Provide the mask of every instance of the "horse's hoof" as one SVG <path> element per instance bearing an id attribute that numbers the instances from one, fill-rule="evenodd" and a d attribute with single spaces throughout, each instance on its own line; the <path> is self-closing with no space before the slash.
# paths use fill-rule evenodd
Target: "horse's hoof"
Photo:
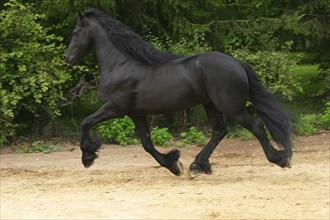
<path id="1" fill-rule="evenodd" d="M 209 175 L 212 174 L 212 167 L 208 161 L 207 162 L 203 162 L 199 163 L 195 162 L 191 164 L 189 168 L 190 172 L 190 176 L 193 178 L 200 175 L 204 173 Z"/>
<path id="2" fill-rule="evenodd" d="M 184 167 L 182 163 L 178 160 L 179 161 L 174 162 L 172 166 L 172 167 L 169 168 L 170 171 L 174 174 L 178 176 L 179 176 L 183 175 L 184 171 Z"/>
<path id="3" fill-rule="evenodd" d="M 292 166 L 291 165 L 291 158 L 283 158 L 280 163 L 279 166 L 283 168 L 289 168 L 289 170 Z"/>
<path id="4" fill-rule="evenodd" d="M 286 167 L 288 168 L 292 168 L 291 162 L 291 158 L 288 158 L 286 162 Z"/>
<path id="5" fill-rule="evenodd" d="M 190 172 L 189 171 L 190 178 L 194 178 L 203 174 L 203 171 L 195 169 L 191 169 L 189 170 Z"/>
<path id="6" fill-rule="evenodd" d="M 172 173 L 178 176 L 181 176 L 184 172 L 183 164 L 179 161 L 180 153 L 180 151 L 176 149 L 172 149 L 168 154 L 167 152 L 166 157 L 168 161 L 167 165 L 164 165 L 164 167 L 168 168 Z"/>
<path id="7" fill-rule="evenodd" d="M 276 164 L 282 168 L 291 168 L 291 157 L 286 155 L 284 150 L 281 151 L 273 151 L 271 155 L 269 156 L 268 160 L 271 162 Z"/>
<path id="8" fill-rule="evenodd" d="M 95 153 L 83 153 L 82 158 L 82 162 L 85 168 L 87 168 L 91 167 L 94 163 L 96 158 L 98 158 L 98 155 Z"/>

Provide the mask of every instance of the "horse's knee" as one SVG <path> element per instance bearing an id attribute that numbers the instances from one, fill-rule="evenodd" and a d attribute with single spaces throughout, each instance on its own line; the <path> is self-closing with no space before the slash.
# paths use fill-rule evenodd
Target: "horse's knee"
<path id="1" fill-rule="evenodd" d="M 81 130 L 85 130 L 88 129 L 90 122 L 91 121 L 87 118 L 85 118 L 82 122 L 80 126 Z"/>
<path id="2" fill-rule="evenodd" d="M 228 128 L 227 130 L 226 126 L 223 126 L 222 128 L 214 130 L 212 130 L 212 135 L 213 137 L 216 141 L 218 144 L 224 137 L 225 136 L 226 136 L 228 132 Z"/>

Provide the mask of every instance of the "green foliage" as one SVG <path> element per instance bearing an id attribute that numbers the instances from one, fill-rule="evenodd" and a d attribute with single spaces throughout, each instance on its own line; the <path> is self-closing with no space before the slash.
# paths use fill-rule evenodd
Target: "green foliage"
<path id="1" fill-rule="evenodd" d="M 293 74 L 297 81 L 301 85 L 302 89 L 301 93 L 296 95 L 295 98 L 302 100 L 307 100 L 308 98 L 311 99 L 318 95 L 320 95 L 320 88 L 324 88 L 324 84 L 325 82 L 320 80 L 316 80 L 316 79 L 318 72 L 318 66 L 320 65 L 314 64 L 315 65 L 309 64 L 305 64 L 301 65 L 294 66 L 294 70 Z"/>
<path id="2" fill-rule="evenodd" d="M 56 146 L 48 144 L 46 144 L 42 141 L 36 141 L 32 143 L 32 146 L 30 146 L 23 148 L 23 153 L 43 153 L 47 154 L 49 153 L 58 151 L 58 148 Z"/>
<path id="3" fill-rule="evenodd" d="M 188 132 L 184 132 L 180 133 L 180 137 L 182 138 L 182 142 L 185 144 L 205 144 L 205 142 L 206 138 L 203 132 L 199 131 L 194 127 L 190 127 Z"/>
<path id="4" fill-rule="evenodd" d="M 27 4 L 21 4 L 14 0 L 11 0 L 5 4 L 6 10 L 0 11 L 1 20 L 0 21 L 0 73 L 0 103 L 1 107 L 0 112 L 0 145 L 4 144 L 8 137 L 14 136 L 16 127 L 15 118 L 20 112 L 28 112 L 36 115 L 45 112 L 54 117 L 60 114 L 57 104 L 58 101 L 63 100 L 63 91 L 72 78 L 64 61 L 62 60 L 64 48 L 61 44 L 62 38 L 52 34 L 48 34 L 48 30 L 39 23 L 44 19 L 46 15 L 40 14 L 34 14 L 32 6 Z"/>
<path id="5" fill-rule="evenodd" d="M 161 1 L 157 0 L 146 0 L 142 1 L 122 0 L 121 1 L 111 0 L 92 1 L 90 0 L 55 0 L 24 0 L 24 2 L 35 2 L 36 6 L 36 10 L 46 13 L 49 23 L 56 25 L 60 23 L 66 23 L 58 31 L 66 36 L 71 35 L 72 30 L 70 26 L 76 22 L 76 10 L 84 10 L 90 7 L 99 8 L 131 27 L 136 31 L 140 33 L 148 27 L 154 35 L 161 36 L 168 35 L 173 39 L 177 40 L 183 37 L 190 40 L 196 31 L 207 34 L 207 40 L 214 49 L 218 50 L 226 45 L 227 42 L 235 38 L 240 38 L 244 42 L 250 42 L 262 47 L 265 42 L 267 46 L 269 39 L 267 36 L 270 33 L 274 33 L 284 40 L 288 38 L 300 41 L 305 37 L 312 37 L 315 39 L 328 38 L 330 29 L 327 15 L 330 13 L 330 2 L 325 0 L 321 1 L 308 0 L 300 1 L 296 0 L 284 1 L 261 1 L 255 0 L 251 1 L 205 0 L 186 1 L 178 0 Z"/>
<path id="6" fill-rule="evenodd" d="M 242 139 L 245 140 L 249 140 L 254 138 L 254 135 L 248 130 L 240 126 L 233 126 L 229 131 L 227 135 L 228 138 L 237 138 L 237 137 Z"/>
<path id="7" fill-rule="evenodd" d="M 269 51 L 261 51 L 261 50 L 254 52 L 244 48 L 236 49 L 229 48 L 229 51 L 236 59 L 244 61 L 250 64 L 257 73 L 262 84 L 266 87 L 273 93 L 275 93 L 288 100 L 292 100 L 294 96 L 302 91 L 302 87 L 297 80 L 297 76 L 293 74 L 293 69 L 296 64 L 296 60 L 292 60 L 289 56 L 288 51 L 290 48 L 290 43 L 288 43 L 287 46 L 282 48 L 282 51 L 277 51 L 273 50 Z"/>
<path id="8" fill-rule="evenodd" d="M 318 69 L 317 76 L 311 81 L 314 83 L 321 83 L 325 85 L 323 86 L 321 86 L 316 94 L 322 97 L 329 97 L 330 95 L 330 59 L 328 59 L 320 64 Z"/>
<path id="9" fill-rule="evenodd" d="M 121 145 L 136 144 L 137 142 L 136 138 L 135 137 L 135 128 L 134 124 L 130 118 L 126 116 L 123 118 L 119 119 L 115 119 L 99 124 L 96 128 L 96 133 L 105 141 L 111 143 L 119 144 Z"/>
<path id="10" fill-rule="evenodd" d="M 314 114 L 308 114 L 304 115 L 300 115 L 297 121 L 293 123 L 293 130 L 295 134 L 300 135 L 306 136 L 314 134 L 317 132 L 317 129 L 320 125 L 320 115 Z"/>
<path id="11" fill-rule="evenodd" d="M 298 51 L 300 52 L 295 51 L 291 51 L 290 54 L 290 58 L 297 60 L 299 60 L 299 65 L 303 65 L 300 67 L 304 67 L 304 65 L 308 65 L 312 64 L 316 62 L 318 58 L 316 53 L 304 52 Z"/>
<path id="12" fill-rule="evenodd" d="M 325 103 L 325 109 L 323 113 L 324 114 L 308 114 L 300 115 L 297 120 L 293 123 L 293 129 L 294 133 L 298 135 L 302 135 L 306 136 L 311 135 L 317 133 L 318 129 L 325 129 L 330 130 L 330 101 L 329 101 Z"/>
<path id="13" fill-rule="evenodd" d="M 314 64 L 298 64 L 300 65 L 296 65 L 293 70 L 295 75 L 298 76 L 300 76 L 302 80 L 306 81 L 310 81 L 311 79 L 317 75 L 318 67 L 320 65 Z"/>
<path id="14" fill-rule="evenodd" d="M 322 127 L 328 130 L 330 130 L 330 101 L 328 101 L 327 103 L 326 101 L 325 108 L 325 109 L 321 117 L 321 121 Z"/>
<path id="15" fill-rule="evenodd" d="M 27 128 L 31 127 L 32 120 L 46 112 L 51 118 L 60 114 L 57 103 L 63 99 L 63 94 L 73 86 L 79 72 L 86 74 L 86 82 L 96 78 L 95 61 L 89 68 L 82 66 L 70 70 L 62 60 L 63 49 L 61 36 L 69 43 L 77 18 L 76 9 L 83 11 L 90 7 L 98 8 L 129 26 L 139 34 L 148 29 L 153 37 L 146 38 L 160 49 L 183 55 L 191 55 L 213 50 L 229 52 L 239 59 L 246 61 L 252 65 L 267 88 L 288 100 L 295 101 L 296 95 L 304 89 L 302 96 L 311 91 L 314 99 L 325 101 L 329 95 L 330 82 L 329 65 L 325 63 L 319 66 L 318 74 L 310 85 L 303 83 L 296 77 L 305 77 L 298 74 L 292 74 L 292 68 L 296 61 L 287 51 L 292 51 L 288 46 L 282 47 L 288 39 L 294 41 L 292 48 L 298 52 L 310 51 L 316 53 L 311 57 L 302 57 L 304 64 L 314 62 L 319 65 L 320 59 L 329 57 L 329 23 L 330 1 L 297 0 L 283 1 L 251 1 L 205 0 L 187 1 L 176 0 L 164 1 L 148 0 L 142 1 L 120 0 L 97 1 L 83 0 L 78 1 L 70 0 L 10 0 L 0 13 L 0 125 L 0 146 L 11 138 L 16 136 L 23 124 Z M 207 119 L 200 108 L 175 114 L 175 120 L 164 120 L 169 122 L 161 127 L 179 128 L 206 124 Z M 26 113 L 33 116 L 22 123 L 19 116 L 25 117 Z M 306 104 L 298 107 L 306 113 Z"/>
<path id="16" fill-rule="evenodd" d="M 148 42 L 152 43 L 156 48 L 165 51 L 169 51 L 175 54 L 183 55 L 187 56 L 199 54 L 204 52 L 211 51 L 211 47 L 208 46 L 205 39 L 205 35 L 196 31 L 194 31 L 191 39 L 183 38 L 182 37 L 179 41 L 175 41 L 168 37 L 168 36 L 163 39 L 157 37 L 150 34 L 146 34 L 146 38 Z"/>
<path id="17" fill-rule="evenodd" d="M 163 128 L 155 127 L 154 129 L 153 127 L 151 134 L 151 138 L 154 144 L 160 146 L 166 146 L 167 143 L 172 140 L 172 135 L 169 133 L 168 128 Z"/>

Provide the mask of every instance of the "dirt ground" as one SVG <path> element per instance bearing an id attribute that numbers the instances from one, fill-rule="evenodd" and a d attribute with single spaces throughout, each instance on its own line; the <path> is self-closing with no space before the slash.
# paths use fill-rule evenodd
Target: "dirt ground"
<path id="1" fill-rule="evenodd" d="M 282 169 L 267 162 L 258 143 L 254 140 L 248 141 L 243 141 L 235 139 L 225 139 L 217 148 L 210 160 L 214 170 L 213 175 L 201 175 L 191 179 L 187 170 L 183 176 L 177 177 L 158 165 L 143 149 L 140 145 L 125 147 L 105 145 L 101 150 L 95 164 L 90 169 L 85 169 L 80 162 L 81 154 L 78 145 L 63 144 L 64 151 L 49 154 L 35 153 L 29 154 L 9 153 L 4 150 L 0 154 L 1 164 L 1 210 L 0 219 L 329 219 L 329 189 L 329 162 L 330 133 L 322 133 L 316 136 L 295 138 L 294 143 L 295 147 L 292 163 L 293 169 Z M 185 166 L 189 165 L 200 148 L 192 146 L 181 150 L 181 160 Z M 157 148 L 164 153 L 171 148 Z"/>

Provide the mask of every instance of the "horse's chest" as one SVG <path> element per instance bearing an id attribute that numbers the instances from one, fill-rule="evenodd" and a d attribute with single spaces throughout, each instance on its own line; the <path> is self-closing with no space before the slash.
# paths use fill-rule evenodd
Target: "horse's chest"
<path id="1" fill-rule="evenodd" d="M 128 101 L 127 100 L 131 99 L 130 96 L 132 96 L 133 91 L 132 82 L 130 82 L 126 80 L 116 80 L 118 81 L 112 80 L 104 80 L 100 79 L 99 88 L 98 90 L 100 99 L 104 102 L 111 102 L 117 104 L 124 104 Z"/>

